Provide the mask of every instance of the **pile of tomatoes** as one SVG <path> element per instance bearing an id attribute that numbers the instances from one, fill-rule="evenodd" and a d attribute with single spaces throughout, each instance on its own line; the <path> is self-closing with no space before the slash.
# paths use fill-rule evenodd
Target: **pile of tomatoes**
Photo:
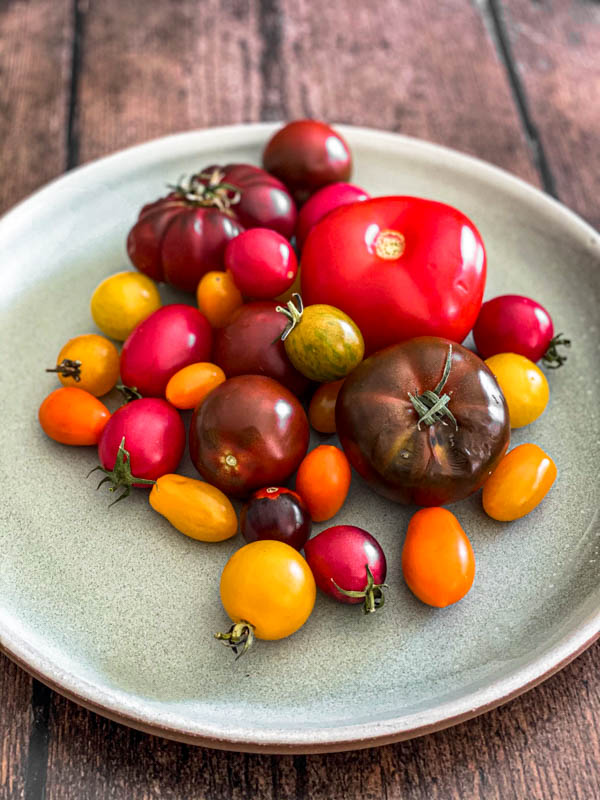
<path id="1" fill-rule="evenodd" d="M 330 520 L 344 507 L 354 469 L 376 491 L 397 502 L 422 506 L 411 518 L 402 548 L 402 570 L 409 589 L 426 604 L 441 607 L 457 602 L 470 590 L 476 570 L 473 549 L 455 514 L 442 507 L 482 490 L 483 509 L 495 520 L 510 521 L 524 516 L 539 504 L 557 477 L 553 460 L 532 442 L 508 450 L 511 429 L 532 423 L 544 410 L 549 400 L 548 381 L 536 362 L 559 367 L 564 360 L 548 311 L 530 298 L 506 294 L 482 304 L 486 273 L 485 247 L 475 224 L 454 207 L 416 197 L 372 198 L 351 182 L 352 158 L 346 141 L 323 121 L 297 120 L 280 129 L 265 146 L 262 168 L 246 164 L 210 165 L 143 207 L 127 238 L 127 250 L 137 272 L 125 271 L 106 278 L 92 294 L 90 313 L 101 333 L 76 336 L 61 348 L 54 368 L 62 385 L 43 400 L 38 416 L 45 434 L 65 445 L 97 445 L 101 480 L 121 501 L 136 487 L 148 491 L 149 505 L 185 535 L 206 542 L 223 541 L 240 533 L 246 542 L 227 562 L 221 576 L 221 599 L 233 627 L 217 636 L 241 655 L 254 639 L 280 639 L 299 629 L 313 610 L 317 588 L 343 603 L 361 603 L 367 613 L 383 606 L 387 565 L 382 547 L 370 533 L 353 525 L 335 525 L 311 537 L 312 523 Z M 163 281 L 195 294 L 196 306 L 180 303 L 163 306 L 156 283 Z M 177 474 L 188 436 L 182 412 L 190 412 L 189 453 L 202 481 Z M 308 452 L 310 427 L 322 434 L 337 433 L 342 447 L 323 443 Z M 111 414 L 101 399 L 119 384 L 125 403 Z M 480 357 L 460 344 L 472 329 Z M 231 499 L 244 501 L 239 516 Z M 286 486 L 295 474 L 295 490 Z"/>

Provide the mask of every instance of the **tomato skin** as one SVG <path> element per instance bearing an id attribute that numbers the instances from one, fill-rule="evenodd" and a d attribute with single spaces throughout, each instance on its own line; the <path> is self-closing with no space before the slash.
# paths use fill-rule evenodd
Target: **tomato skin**
<path id="1" fill-rule="evenodd" d="M 240 515 L 240 531 L 246 542 L 268 539 L 282 541 L 298 550 L 303 547 L 311 532 L 312 522 L 308 509 L 300 496 L 296 493 L 284 487 L 268 487 L 254 492 L 242 508 Z"/>
<path id="2" fill-rule="evenodd" d="M 109 410 L 94 396 L 85 390 L 74 387 L 61 387 L 50 393 L 43 401 L 39 409 L 38 416 L 41 427 L 48 436 L 59 443 L 71 445 L 96 445 L 111 416 Z"/>
<path id="3" fill-rule="evenodd" d="M 262 228 L 254 228 L 244 232 L 229 243 L 225 252 L 225 266 L 232 275 L 236 285 L 244 296 L 257 299 L 272 299 L 285 292 L 294 282 L 298 268 L 297 258 L 293 249 L 287 240 L 275 231 Z"/>
<path id="4" fill-rule="evenodd" d="M 168 380 L 182 368 L 190 364 L 209 360 L 212 347 L 212 331 L 206 318 L 195 308 L 182 304 L 171 304 L 159 309 L 136 327 L 124 344 L 121 354 L 121 377 L 125 385 L 135 387 L 144 396 L 163 397 Z"/>
<path id="5" fill-rule="evenodd" d="M 557 469 L 553 460 L 538 445 L 526 443 L 513 448 L 501 461 L 483 487 L 482 500 L 484 509 L 489 516 L 498 521 L 511 521 L 522 518 L 540 504 L 552 486 L 557 476 Z"/>
<path id="6" fill-rule="evenodd" d="M 355 202 L 363 202 L 371 197 L 361 188 L 350 183 L 338 182 L 326 186 L 320 189 L 314 194 L 309 199 L 302 207 L 299 213 L 295 231 L 296 244 L 301 250 L 311 228 L 328 213 L 338 207 Z"/>
<path id="7" fill-rule="evenodd" d="M 112 275 L 102 281 L 93 292 L 90 303 L 90 312 L 95 323 L 104 334 L 119 341 L 124 341 L 136 326 L 152 313 L 161 307 L 161 299 L 155 283 L 151 278 L 137 272 L 123 271 Z"/>
<path id="8" fill-rule="evenodd" d="M 116 384 L 119 377 L 119 354 L 114 344 L 104 337 L 96 334 L 83 334 L 69 340 L 61 349 L 57 357 L 56 362 L 58 369 L 64 360 L 81 362 L 78 371 L 78 379 L 69 374 L 65 375 L 58 371 L 58 378 L 63 386 L 73 386 L 89 392 L 97 397 L 107 394 Z"/>
<path id="9" fill-rule="evenodd" d="M 313 428 L 320 433 L 329 434 L 336 432 L 335 413 L 336 402 L 340 390 L 344 382 L 344 378 L 337 381 L 321 384 L 315 392 L 310 402 L 308 413 L 310 423 Z"/>
<path id="10" fill-rule="evenodd" d="M 156 398 L 141 398 L 120 407 L 112 416 L 103 431 L 98 443 L 98 452 L 100 463 L 105 469 L 110 470 L 114 468 L 120 443 L 125 438 L 124 446 L 130 455 L 131 474 L 135 477 L 153 481 L 165 474 L 174 472 L 182 457 L 185 445 L 185 428 L 177 410 L 164 400 Z M 143 484 L 132 483 L 139 488 L 148 488 Z"/>
<path id="11" fill-rule="evenodd" d="M 175 407 L 181 410 L 190 410 L 196 408 L 213 389 L 225 381 L 226 377 L 222 369 L 216 365 L 209 362 L 199 362 L 186 366 L 177 372 L 170 378 L 165 390 L 166 399 Z"/>
<path id="12" fill-rule="evenodd" d="M 190 453 L 192 461 L 202 477 L 230 496 L 243 497 L 260 487 L 283 484 L 297 467 L 307 450 L 309 437 L 308 420 L 302 407 L 293 394 L 271 378 L 255 375 L 243 375 L 229 379 L 213 390 L 195 411 L 190 426 Z"/>
<path id="13" fill-rule="evenodd" d="M 221 328 L 228 324 L 234 313 L 243 303 L 242 295 L 236 286 L 230 273 L 219 271 L 212 271 L 205 274 L 198 284 L 196 296 L 199 309 L 207 319 L 213 328 Z"/>
<path id="14" fill-rule="evenodd" d="M 473 223 L 458 210 L 441 203 L 414 197 L 383 197 L 343 206 L 331 212 L 313 227 L 306 240 L 301 259 L 302 296 L 306 305 L 322 303 L 338 307 L 352 318 L 363 334 L 367 354 L 413 337 L 426 335 L 441 336 L 460 343 L 473 327 L 481 306 L 486 274 L 485 249 L 480 235 Z"/>
<path id="15" fill-rule="evenodd" d="M 519 428 L 529 424 L 534 421 L 544 412 L 549 400 L 549 389 L 548 382 L 545 376 L 535 364 L 524 356 L 512 353 L 501 353 L 486 359 L 486 364 L 495 376 L 507 402 L 511 428 Z"/>
<path id="16" fill-rule="evenodd" d="M 306 621 L 312 612 L 316 597 L 316 586 L 311 570 L 303 557 L 293 548 L 285 543 L 273 540 L 262 540 L 247 544 L 233 554 L 225 566 L 220 581 L 220 596 L 225 611 L 234 623 L 244 621 L 253 626 L 255 635 L 262 640 L 279 640 L 296 632 Z"/>
<path id="17" fill-rule="evenodd" d="M 206 542 L 217 542 L 232 538 L 238 531 L 238 522 L 236 512 L 228 498 L 218 489 L 205 482 L 175 474 L 165 474 L 158 478 L 149 495 L 149 502 L 153 509 L 163 516 L 180 532 L 194 539 Z"/>
<path id="18" fill-rule="evenodd" d="M 475 559 L 471 545 L 457 518 L 448 509 L 438 508 L 426 508 L 415 513 L 409 523 L 402 552 L 402 568 L 405 580 L 410 590 L 423 602 L 431 606 L 443 608 L 456 602 L 466 595 L 472 586 L 475 574 Z"/>
<path id="19" fill-rule="evenodd" d="M 296 489 L 306 504 L 314 522 L 319 522 L 327 520 L 336 515 L 343 505 L 347 497 L 351 481 L 351 469 L 347 458 L 343 451 L 332 445 L 320 445 L 306 455 L 299 467 L 296 480 Z"/>

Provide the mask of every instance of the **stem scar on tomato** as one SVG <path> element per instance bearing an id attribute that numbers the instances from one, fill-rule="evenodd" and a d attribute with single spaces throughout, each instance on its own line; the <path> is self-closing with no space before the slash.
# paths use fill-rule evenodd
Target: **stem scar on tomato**
<path id="1" fill-rule="evenodd" d="M 397 260 L 403 255 L 406 245 L 406 240 L 404 236 L 401 232 L 394 230 L 386 229 L 380 231 L 377 235 L 374 241 L 375 254 L 380 258 L 384 260 Z"/>
<path id="2" fill-rule="evenodd" d="M 109 470 L 100 465 L 93 468 L 86 477 L 88 477 L 94 472 L 98 470 L 104 473 L 105 477 L 101 480 L 96 488 L 97 491 L 105 482 L 111 482 L 113 485 L 109 487 L 109 492 L 114 492 L 120 487 L 124 487 L 124 491 L 108 506 L 110 507 L 130 495 L 132 485 L 140 483 L 150 485 L 156 484 L 155 480 L 140 478 L 133 475 L 131 471 L 130 460 L 130 453 L 125 447 L 125 437 L 123 437 L 119 446 L 113 469 Z"/>

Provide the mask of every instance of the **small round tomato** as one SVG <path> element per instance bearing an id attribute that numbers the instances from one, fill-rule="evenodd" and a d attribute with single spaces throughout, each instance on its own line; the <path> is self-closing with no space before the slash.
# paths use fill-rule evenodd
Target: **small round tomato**
<path id="1" fill-rule="evenodd" d="M 221 368 L 214 364 L 207 362 L 199 362 L 187 366 L 178 371 L 169 379 L 165 391 L 166 399 L 175 407 L 182 410 L 190 410 L 196 408 L 213 389 L 226 380 L 225 374 Z"/>
<path id="2" fill-rule="evenodd" d="M 254 492 L 242 509 L 240 515 L 240 531 L 247 542 L 268 539 L 282 541 L 298 550 L 303 547 L 311 532 L 312 522 L 308 509 L 300 496 L 295 492 L 283 487 L 267 487 Z"/>
<path id="3" fill-rule="evenodd" d="M 546 377 L 534 363 L 524 356 L 513 353 L 501 353 L 486 359 L 485 363 L 494 375 L 506 400 L 508 408 L 511 428 L 519 428 L 529 424 L 535 420 L 544 412 L 549 400 L 549 387 Z"/>
<path id="4" fill-rule="evenodd" d="M 197 301 L 199 309 L 205 316 L 213 328 L 221 328 L 227 325 L 234 313 L 243 303 L 243 298 L 230 273 L 221 271 L 212 271 L 205 274 L 200 281 L 197 288 Z"/>
<path id="5" fill-rule="evenodd" d="M 92 445 L 97 444 L 106 425 L 110 418 L 110 412 L 97 398 L 85 390 L 75 387 L 62 387 L 51 392 L 44 400 L 39 409 L 38 415 L 40 424 L 43 430 L 49 437 L 58 442 L 70 445 Z"/>
<path id="6" fill-rule="evenodd" d="M 153 509 L 163 516 L 178 530 L 191 538 L 206 542 L 217 542 L 231 538 L 237 533 L 238 523 L 236 512 L 228 498 L 217 488 L 207 483 L 177 474 L 166 474 L 159 477 L 150 492 L 149 501 Z"/>
<path id="7" fill-rule="evenodd" d="M 225 253 L 225 266 L 232 275 L 236 285 L 245 297 L 260 299 L 271 299 L 285 292 L 293 283 L 297 275 L 298 265 L 295 253 L 288 241 L 276 231 L 264 228 L 254 228 L 240 234 L 228 244 Z"/>
<path id="8" fill-rule="evenodd" d="M 310 452 L 303 460 L 298 470 L 296 481 L 296 489 L 307 505 L 313 521 L 320 522 L 332 518 L 342 507 L 347 497 L 351 481 L 351 470 L 348 460 L 343 451 L 332 445 L 320 445 Z"/>
<path id="9" fill-rule="evenodd" d="M 114 344 L 104 337 L 96 334 L 84 334 L 71 339 L 63 346 L 58 355 L 55 368 L 47 369 L 46 372 L 55 372 L 63 386 L 72 386 L 76 383 L 78 388 L 85 390 L 98 397 L 107 393 L 116 385 L 119 375 L 119 354 Z"/>
<path id="10" fill-rule="evenodd" d="M 442 608 L 455 603 L 467 594 L 473 583 L 475 572 L 475 559 L 471 545 L 457 518 L 449 510 L 439 507 L 431 507 L 416 512 L 410 520 L 402 552 L 402 568 L 405 580 L 410 590 L 423 602 L 429 605 Z"/>
<path id="11" fill-rule="evenodd" d="M 233 554 L 225 566 L 220 581 L 220 594 L 223 607 L 234 624 L 228 633 L 215 635 L 233 648 L 235 653 L 241 648 L 240 656 L 248 647 L 254 637 L 265 640 L 279 640 L 296 632 L 307 620 L 313 609 L 316 596 L 315 580 L 305 559 L 292 547 L 285 543 L 273 540 L 262 540 L 247 544 Z"/>
<path id="12" fill-rule="evenodd" d="M 504 457 L 483 487 L 482 499 L 484 509 L 489 516 L 498 521 L 511 521 L 521 518 L 537 507 L 546 495 L 555 481 L 557 470 L 555 463 L 539 446 L 531 443 L 525 443 L 514 448 Z"/>
<path id="13" fill-rule="evenodd" d="M 124 341 L 136 326 L 161 306 L 161 299 L 155 283 L 151 278 L 137 272 L 123 271 L 108 277 L 97 286 L 92 295 L 90 307 L 92 317 L 95 323 L 104 334 L 119 341 Z"/>
<path id="14" fill-rule="evenodd" d="M 324 187 L 315 193 L 302 207 L 299 213 L 295 232 L 296 244 L 301 250 L 311 228 L 329 212 L 341 206 L 370 199 L 368 194 L 360 187 L 345 182 L 337 182 Z"/>
<path id="15" fill-rule="evenodd" d="M 308 415 L 310 423 L 315 430 L 321 433 L 331 434 L 336 432 L 335 414 L 335 410 L 337 398 L 345 379 L 340 380 L 328 383 L 321 384 L 314 393 L 309 406 Z"/>

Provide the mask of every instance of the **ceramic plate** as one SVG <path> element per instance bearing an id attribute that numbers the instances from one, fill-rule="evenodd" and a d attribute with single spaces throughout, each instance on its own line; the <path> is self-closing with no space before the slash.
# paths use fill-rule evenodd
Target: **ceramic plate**
<path id="1" fill-rule="evenodd" d="M 388 556 L 390 589 L 384 611 L 368 617 L 319 595 L 314 614 L 296 635 L 278 643 L 260 643 L 239 663 L 211 634 L 229 625 L 218 598 L 219 573 L 240 539 L 210 546 L 187 539 L 151 510 L 143 491 L 112 509 L 87 472 L 96 462 L 95 449 L 63 447 L 46 438 L 37 424 L 36 409 L 57 380 L 44 372 L 68 337 L 95 330 L 87 310 L 91 293 L 101 279 L 128 266 L 124 240 L 140 206 L 164 193 L 166 183 L 209 163 L 256 162 L 274 126 L 264 123 L 180 134 L 130 149 L 71 172 L 21 204 L 0 221 L 1 332 L 3 391 L 0 527 L 0 644 L 7 654 L 41 680 L 91 709 L 143 730 L 199 744 L 247 751 L 300 752 L 350 749 L 407 738 L 455 723 L 500 703 L 549 676 L 593 641 L 600 629 L 598 484 L 600 363 L 598 312 L 600 297 L 600 238 L 586 223 L 542 193 L 492 166 L 443 148 L 391 134 L 340 126 L 355 153 L 355 181 L 374 194 L 416 194 L 455 205 L 472 218 L 485 239 L 489 260 L 488 297 L 507 292 L 533 296 L 550 309 L 558 328 L 574 341 L 566 366 L 550 375 L 551 401 L 547 412 L 530 427 L 514 432 L 513 444 L 534 440 L 554 457 L 560 469 L 557 484 L 539 509 L 514 524 L 497 524 L 483 515 L 479 495 L 452 507 L 472 540 L 477 562 L 476 580 L 469 596 L 453 607 L 437 611 L 418 602 L 403 584 L 400 567 L 402 539 L 412 510 L 378 498 L 355 476 L 351 497 L 334 522 L 358 524 L 378 536 Z M 195 475 L 188 460 L 182 471 Z"/>

